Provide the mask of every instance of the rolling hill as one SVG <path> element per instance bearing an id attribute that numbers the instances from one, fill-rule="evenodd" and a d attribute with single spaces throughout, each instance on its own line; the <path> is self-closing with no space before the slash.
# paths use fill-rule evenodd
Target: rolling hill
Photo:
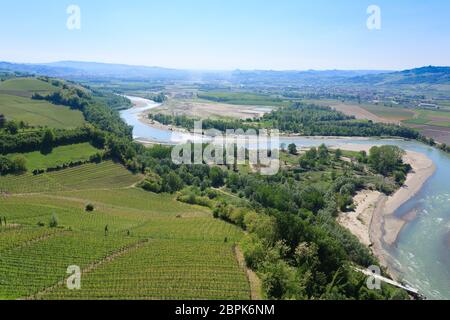
<path id="1" fill-rule="evenodd" d="M 16 78 L 0 82 L 0 114 L 2 114 L 9 120 L 23 121 L 32 126 L 47 126 L 51 128 L 74 128 L 83 125 L 85 121 L 81 112 L 76 110 L 72 110 L 67 107 L 55 105 L 45 101 L 40 101 L 31 99 L 32 93 L 46 94 L 60 90 L 51 84 L 35 78 Z"/>
<path id="2" fill-rule="evenodd" d="M 450 67 L 439 67 L 430 66 L 396 72 L 371 75 L 360 76 L 349 79 L 349 82 L 379 86 L 411 85 L 419 85 L 423 84 L 432 85 L 450 85 Z"/>

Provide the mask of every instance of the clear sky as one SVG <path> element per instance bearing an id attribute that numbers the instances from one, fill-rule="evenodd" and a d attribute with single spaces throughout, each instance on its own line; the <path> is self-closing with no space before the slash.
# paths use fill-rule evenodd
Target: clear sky
<path id="1" fill-rule="evenodd" d="M 445 0 L 170 0 L 40 0 L 0 0 L 0 60 L 19 62 L 47 62 L 63 60 L 78 60 L 195 69 L 354 69 L 403 69 L 427 65 L 450 65 L 450 1 Z M 69 16 L 66 11 L 70 4 L 78 5 L 81 10 L 81 29 L 70 31 L 65 24 Z M 381 10 L 381 30 L 368 30 L 366 23 L 369 16 L 366 11 L 369 5 L 378 5 Z"/>

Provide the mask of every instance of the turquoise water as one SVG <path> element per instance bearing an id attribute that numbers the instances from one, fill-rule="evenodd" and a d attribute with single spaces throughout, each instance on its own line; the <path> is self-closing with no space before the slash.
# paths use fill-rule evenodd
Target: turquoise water
<path id="1" fill-rule="evenodd" d="M 388 248 L 394 260 L 394 268 L 401 274 L 402 278 L 430 299 L 450 299 L 450 155 L 415 141 L 368 139 L 363 140 L 359 139 L 309 138 L 302 137 L 286 138 L 281 137 L 280 143 L 295 143 L 301 147 L 317 146 L 324 143 L 330 146 L 336 146 L 346 144 L 389 144 L 396 145 L 404 149 L 423 153 L 433 160 L 437 168 L 435 173 L 426 183 L 420 192 L 398 209 L 395 214 L 400 217 L 414 210 L 418 218 L 407 224 L 400 234 L 394 247 Z M 128 124 L 134 126 L 134 137 L 164 144 L 172 144 L 187 138 L 187 135 L 166 130 L 154 128 L 139 122 L 139 113 L 145 110 L 159 106 L 149 100 L 147 106 L 122 111 L 121 116 Z"/>

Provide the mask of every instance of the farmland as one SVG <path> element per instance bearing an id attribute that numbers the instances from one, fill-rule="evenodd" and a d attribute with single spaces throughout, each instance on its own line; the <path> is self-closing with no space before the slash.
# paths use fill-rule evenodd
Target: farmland
<path id="1" fill-rule="evenodd" d="M 56 91 L 58 88 L 46 82 L 33 78 L 17 78 L 15 79 L 11 79 L 0 83 L 0 93 L 8 93 L 20 96 L 31 97 L 33 93 L 37 92 L 40 93 L 48 93 Z"/>
<path id="2" fill-rule="evenodd" d="M 5 94 L 0 94 L 0 114 L 4 114 L 8 120 L 23 121 L 32 126 L 47 126 L 53 128 L 72 128 L 80 126 L 85 122 L 82 114 L 80 111 L 72 110 L 66 107 L 54 105 L 45 101 L 37 101 L 30 98 Z"/>
<path id="3" fill-rule="evenodd" d="M 82 143 L 67 146 L 63 146 L 59 147 L 53 149 L 52 153 L 45 155 L 38 151 L 28 153 L 20 154 L 20 155 L 24 157 L 26 161 L 28 170 L 32 171 L 35 169 L 43 169 L 51 167 L 55 167 L 59 165 L 73 161 L 79 161 L 88 160 L 90 156 L 100 151 L 88 143 Z M 7 157 L 13 158 L 19 154 L 11 154 Z"/>
<path id="4" fill-rule="evenodd" d="M 29 173 L 22 175 L 11 175 L 0 177 L 0 191 L 6 193 L 28 193 L 45 192 L 67 190 L 102 189 L 121 188 L 132 185 L 140 180 L 140 177 L 132 175 L 124 168 L 120 165 L 112 162 L 105 162 L 101 164 L 89 164 L 82 166 L 68 169 L 61 171 L 34 176 Z"/>
<path id="5" fill-rule="evenodd" d="M 80 126 L 84 123 L 84 117 L 80 111 L 71 110 L 66 107 L 54 105 L 45 101 L 39 101 L 31 99 L 33 93 L 46 94 L 51 93 L 60 89 L 47 82 L 34 78 L 15 78 L 0 82 L 0 114 L 4 114 L 8 120 L 22 121 L 32 126 L 47 126 L 53 128 L 72 128 Z"/>
<path id="6" fill-rule="evenodd" d="M 235 258 L 234 244 L 242 238 L 242 230 L 232 225 L 212 218 L 210 211 L 204 208 L 182 204 L 169 194 L 157 195 L 137 188 L 133 185 L 143 178 L 139 175 L 133 175 L 119 164 L 106 162 L 99 164 L 90 164 L 57 172 L 35 176 L 29 175 L 0 177 L 0 185 L 3 193 L 0 203 L 0 216 L 6 217 L 7 225 L 0 226 L 0 271 L 2 275 L 0 290 L 0 298 L 9 299 L 25 298 L 35 299 L 250 299 L 250 287 L 245 272 Z M 82 271 L 82 290 L 71 291 L 65 286 L 66 270 L 71 265 L 78 265 Z M 49 228 L 49 222 L 54 215 L 57 219 L 59 227 Z M 95 208 L 94 212 L 85 212 L 85 205 L 91 202 Z"/>

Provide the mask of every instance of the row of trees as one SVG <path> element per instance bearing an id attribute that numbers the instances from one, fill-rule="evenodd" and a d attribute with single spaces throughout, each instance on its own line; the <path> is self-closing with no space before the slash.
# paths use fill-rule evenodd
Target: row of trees
<path id="1" fill-rule="evenodd" d="M 40 150 L 44 153 L 50 153 L 53 147 L 85 142 L 91 142 L 95 147 L 104 148 L 106 137 L 105 133 L 92 126 L 88 125 L 83 127 L 69 130 L 59 129 L 38 129 L 31 131 L 27 131 L 13 135 L 6 133 L 0 134 L 0 154 L 17 153 L 31 152 Z"/>
<path id="2" fill-rule="evenodd" d="M 225 119 L 203 119 L 202 122 L 202 129 L 206 130 L 211 129 L 215 129 L 224 132 L 227 130 L 234 130 L 241 129 L 246 130 L 250 129 L 254 127 L 243 122 L 239 120 Z M 196 121 L 200 121 L 200 119 L 193 118 L 182 115 L 176 115 L 176 116 L 161 114 L 149 114 L 149 118 L 165 125 L 170 125 L 185 128 L 189 130 L 193 130 Z"/>

